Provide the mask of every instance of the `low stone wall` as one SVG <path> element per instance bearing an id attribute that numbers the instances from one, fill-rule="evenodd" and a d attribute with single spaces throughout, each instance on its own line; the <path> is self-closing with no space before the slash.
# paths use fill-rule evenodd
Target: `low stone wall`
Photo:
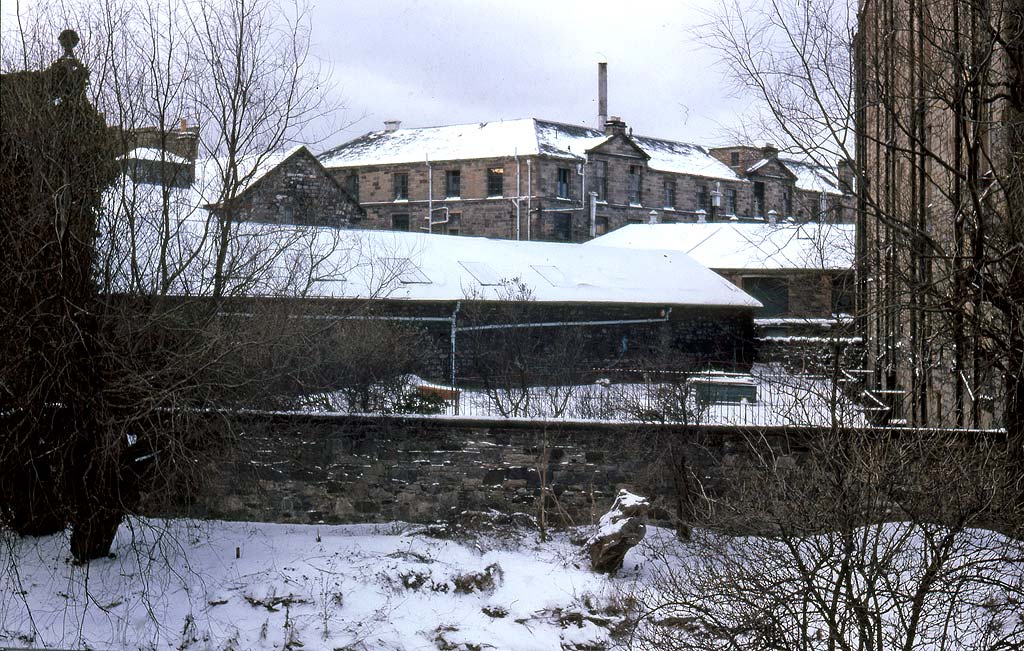
<path id="1" fill-rule="evenodd" d="M 654 520 L 668 523 L 678 511 L 682 478 L 699 479 L 702 489 L 714 492 L 736 457 L 745 433 L 735 428 L 423 418 L 270 415 L 236 422 L 240 441 L 232 458 L 212 460 L 208 484 L 191 514 L 211 518 L 307 523 L 386 522 L 390 521 L 431 522 L 469 510 L 538 513 L 543 483 L 551 488 L 546 510 L 552 524 L 587 524 L 595 521 L 610 505 L 619 487 L 652 497 Z M 759 430 L 783 458 L 800 452 L 791 429 Z"/>

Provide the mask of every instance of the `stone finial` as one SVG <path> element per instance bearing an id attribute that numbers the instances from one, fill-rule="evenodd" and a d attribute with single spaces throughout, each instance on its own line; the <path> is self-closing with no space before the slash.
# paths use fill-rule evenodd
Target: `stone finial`
<path id="1" fill-rule="evenodd" d="M 73 49 L 77 46 L 80 41 L 79 37 L 76 31 L 72 29 L 65 29 L 60 34 L 58 38 L 59 43 L 63 49 L 65 57 L 74 57 Z"/>

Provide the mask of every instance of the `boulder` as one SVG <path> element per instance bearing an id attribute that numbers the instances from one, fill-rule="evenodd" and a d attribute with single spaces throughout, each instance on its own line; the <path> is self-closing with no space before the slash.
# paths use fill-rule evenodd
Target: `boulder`
<path id="1" fill-rule="evenodd" d="M 620 490 L 609 512 L 602 517 L 599 523 L 598 531 L 587 540 L 585 547 L 590 557 L 592 569 L 597 572 L 613 574 L 622 567 L 624 558 L 627 552 L 644 538 L 646 531 L 645 521 L 650 504 L 647 499 L 624 490 Z"/>

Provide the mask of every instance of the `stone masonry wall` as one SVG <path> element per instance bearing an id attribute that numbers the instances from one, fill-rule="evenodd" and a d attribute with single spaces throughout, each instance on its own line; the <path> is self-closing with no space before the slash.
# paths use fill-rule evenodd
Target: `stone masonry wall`
<path id="1" fill-rule="evenodd" d="M 676 514 L 675 480 L 683 459 L 711 494 L 720 488 L 724 473 L 737 462 L 737 450 L 742 448 L 743 432 L 730 428 L 557 423 L 416 418 L 281 415 L 255 418 L 236 424 L 242 435 L 234 457 L 216 460 L 207 492 L 193 506 L 192 514 L 212 518 L 303 523 L 393 522 L 433 522 L 471 509 L 538 514 L 543 480 L 554 495 L 547 503 L 548 519 L 555 524 L 591 524 L 610 506 L 619 487 L 652 497 L 654 520 L 668 524 Z M 799 454 L 802 448 L 789 430 L 762 431 L 784 459 Z"/>
<path id="2" fill-rule="evenodd" d="M 351 227 L 359 224 L 363 216 L 363 210 L 327 173 L 313 156 L 300 151 L 285 161 L 248 191 L 238 198 L 238 213 L 240 218 L 250 221 L 318 226 Z"/>

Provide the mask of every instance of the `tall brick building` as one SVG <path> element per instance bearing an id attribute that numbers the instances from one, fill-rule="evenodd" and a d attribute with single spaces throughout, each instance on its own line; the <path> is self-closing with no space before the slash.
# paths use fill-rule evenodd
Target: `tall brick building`
<path id="1" fill-rule="evenodd" d="M 419 128 L 402 128 L 397 121 L 386 122 L 386 130 L 368 133 L 319 156 L 324 165 L 368 213 L 364 227 L 532 240 L 585 241 L 630 223 L 665 223 L 736 220 L 852 221 L 853 213 L 848 167 L 841 174 L 780 157 L 776 147 L 729 147 L 710 149 L 697 145 L 636 135 L 620 118 L 603 119 L 603 130 L 530 118 L 517 120 Z"/>

